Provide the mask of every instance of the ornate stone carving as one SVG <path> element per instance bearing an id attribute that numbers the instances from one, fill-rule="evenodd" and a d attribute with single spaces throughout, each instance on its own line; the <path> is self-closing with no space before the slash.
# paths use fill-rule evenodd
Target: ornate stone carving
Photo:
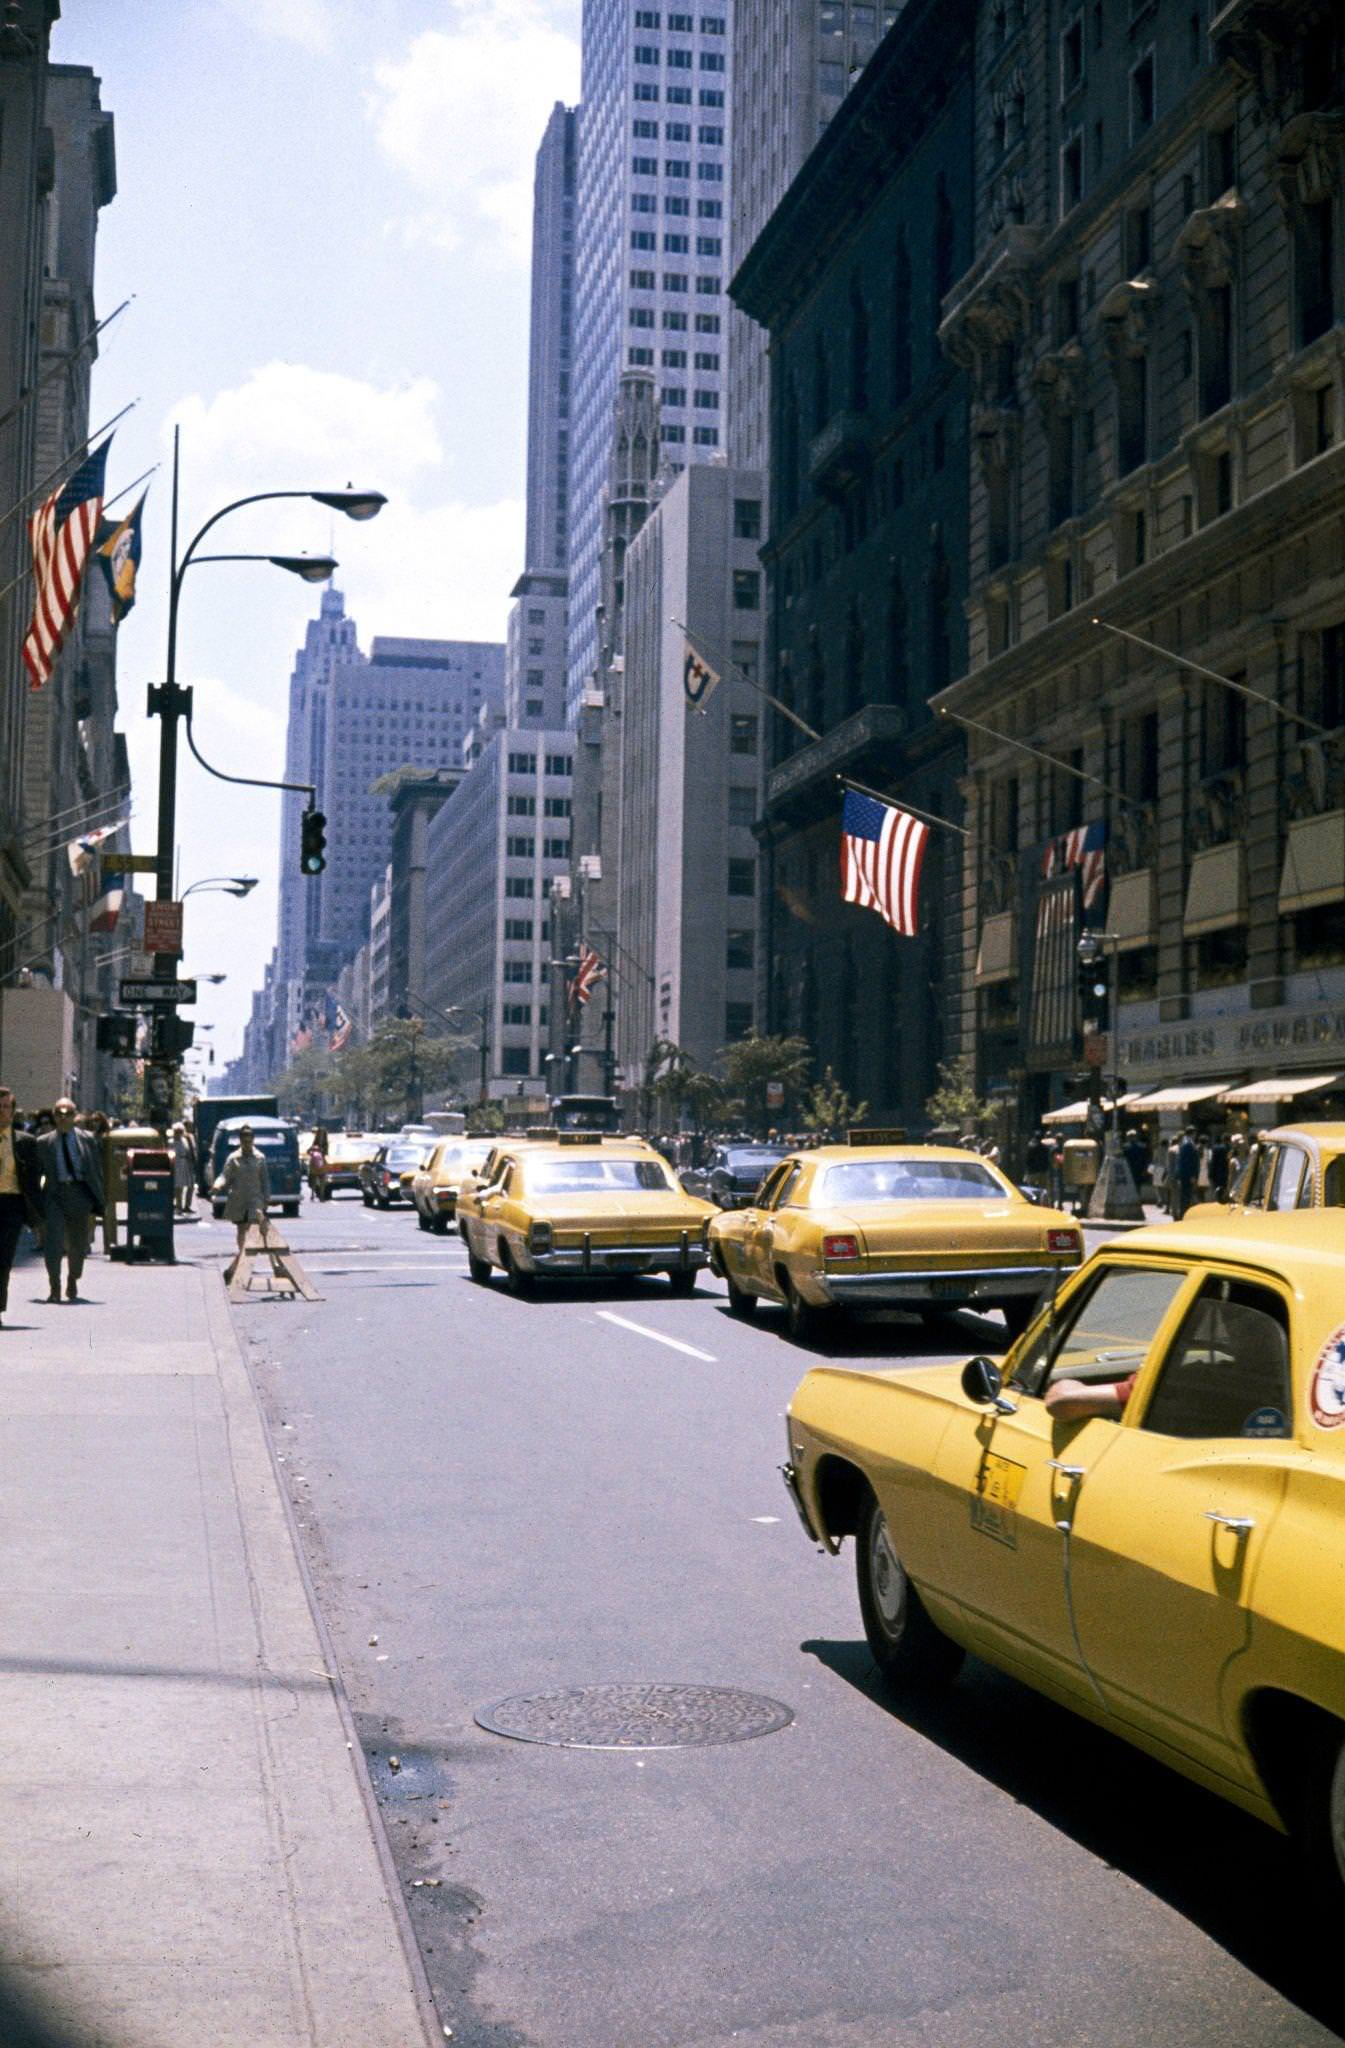
<path id="1" fill-rule="evenodd" d="M 1246 217 L 1245 205 L 1235 190 L 1230 190 L 1211 205 L 1193 211 L 1179 232 L 1176 241 L 1176 250 L 1183 263 L 1187 290 L 1193 297 L 1201 291 L 1231 284 L 1235 273 L 1236 243 Z"/>
<path id="2" fill-rule="evenodd" d="M 1291 820 L 1316 816 L 1339 806 L 1345 785 L 1345 732 L 1337 732 L 1327 736 L 1309 738 L 1289 750 L 1283 787 L 1286 809 Z"/>
<path id="3" fill-rule="evenodd" d="M 1345 112 L 1316 112 L 1298 115 L 1285 125 L 1276 148 L 1278 167 L 1277 188 L 1281 204 L 1289 214 L 1298 206 L 1313 204 L 1331 195 L 1340 187 L 1345 166 Z"/>
<path id="4" fill-rule="evenodd" d="M 1262 115 L 1275 124 L 1291 116 L 1304 97 L 1304 61 L 1309 61 L 1308 32 L 1329 19 L 1335 0 L 1223 0 L 1211 23 L 1211 38 L 1220 57 L 1254 89 Z"/>
<path id="5" fill-rule="evenodd" d="M 1245 782 L 1239 769 L 1209 778 L 1197 788 L 1190 809 L 1187 839 L 1192 852 L 1246 837 Z"/>
<path id="6" fill-rule="evenodd" d="M 1012 406 L 976 405 L 972 409 L 971 434 L 983 472 L 998 468 L 1012 468 L 1018 460 L 1021 438 L 1021 415 Z"/>
<path id="7" fill-rule="evenodd" d="M 1004 228 L 949 296 L 949 310 L 940 327 L 940 342 L 952 360 L 971 373 L 976 397 L 987 406 L 1002 403 L 1005 385 L 1003 350 L 1019 348 L 1030 330 L 1033 289 L 1033 260 L 1038 238 L 1036 231 L 1013 225 Z"/>
<path id="8" fill-rule="evenodd" d="M 1070 341 L 1060 348 L 1040 358 L 1033 370 L 1032 380 L 1042 411 L 1048 418 L 1072 416 L 1078 409 L 1081 387 L 1086 367 L 1084 352 L 1077 341 Z"/>
<path id="9" fill-rule="evenodd" d="M 1114 366 L 1126 358 L 1134 358 L 1145 354 L 1149 343 L 1152 319 L 1161 294 L 1158 279 L 1145 275 L 1120 282 L 1109 290 L 1099 304 L 1099 315 L 1108 352 Z"/>

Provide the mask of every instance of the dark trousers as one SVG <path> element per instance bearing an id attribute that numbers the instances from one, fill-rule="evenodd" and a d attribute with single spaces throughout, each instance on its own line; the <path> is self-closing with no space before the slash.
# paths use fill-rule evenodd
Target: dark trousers
<path id="1" fill-rule="evenodd" d="M 27 1211 L 21 1195 L 0 1194 L 0 1314 L 7 1308 L 9 1279 L 20 1235 L 27 1219 Z"/>
<path id="2" fill-rule="evenodd" d="M 76 1283 L 82 1272 L 90 1241 L 94 1211 L 85 1188 L 70 1181 L 46 1185 L 44 1208 L 44 1254 L 51 1290 L 59 1290 L 62 1256 L 67 1258 L 69 1281 Z"/>

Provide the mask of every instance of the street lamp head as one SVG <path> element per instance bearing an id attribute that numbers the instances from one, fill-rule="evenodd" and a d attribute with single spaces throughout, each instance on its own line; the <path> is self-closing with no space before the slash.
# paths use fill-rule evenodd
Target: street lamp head
<path id="1" fill-rule="evenodd" d="M 1085 966 L 1096 964 L 1102 957 L 1103 947 L 1097 936 L 1090 932 L 1085 932 L 1078 940 L 1076 949 L 1079 962 Z"/>
<path id="2" fill-rule="evenodd" d="M 225 886 L 227 892 L 239 898 L 246 897 L 258 884 L 258 878 L 249 876 L 232 878 Z"/>
<path id="3" fill-rule="evenodd" d="M 361 492 L 348 490 L 335 492 L 314 492 L 310 494 L 315 501 L 329 508 L 340 512 L 354 521 L 363 522 L 373 519 L 388 501 L 380 492 Z"/>
<path id="4" fill-rule="evenodd" d="M 336 571 L 338 564 L 332 557 L 310 557 L 268 556 L 271 564 L 297 576 L 309 584 L 327 581 Z"/>

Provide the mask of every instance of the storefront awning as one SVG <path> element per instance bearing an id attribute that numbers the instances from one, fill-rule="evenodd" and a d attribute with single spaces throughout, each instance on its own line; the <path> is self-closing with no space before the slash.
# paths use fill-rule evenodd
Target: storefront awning
<path id="1" fill-rule="evenodd" d="M 989 916 L 983 923 L 975 975 L 975 985 L 980 988 L 1014 979 L 1018 968 L 1014 912 L 1010 911 Z"/>
<path id="2" fill-rule="evenodd" d="M 1187 1084 L 1172 1086 L 1134 1097 L 1128 1105 L 1141 1113 L 1164 1109 L 1180 1109 L 1221 1094 L 1227 1099 L 1224 1081 L 1211 1084 Z"/>
<path id="3" fill-rule="evenodd" d="M 1244 848 L 1240 840 L 1221 844 L 1196 852 L 1192 857 L 1183 924 L 1184 936 L 1197 937 L 1243 924 L 1247 918 L 1247 886 Z"/>
<path id="4" fill-rule="evenodd" d="M 1085 1122 L 1090 1106 L 1087 1098 L 1063 1106 L 1047 1113 L 1041 1119 L 1042 1125 L 1051 1126 Z M 1131 1106 L 1138 1098 L 1133 1094 L 1126 1094 L 1115 1105 L 1108 1099 L 1104 1099 L 1100 1105 L 1104 1113 L 1109 1114 L 1115 1106 L 1123 1110 Z"/>
<path id="5" fill-rule="evenodd" d="M 1113 877 L 1106 922 L 1119 952 L 1132 951 L 1157 943 L 1157 923 L 1155 876 L 1153 869 L 1144 869 Z"/>
<path id="6" fill-rule="evenodd" d="M 1279 908 L 1283 916 L 1345 899 L 1345 808 L 1289 822 L 1284 864 L 1280 883 Z"/>
<path id="7" fill-rule="evenodd" d="M 1219 1098 L 1221 1102 L 1229 1104 L 1275 1102 L 1326 1090 L 1336 1086 L 1345 1087 L 1345 1074 L 1334 1073 L 1325 1075 L 1271 1077 L 1225 1091 Z"/>

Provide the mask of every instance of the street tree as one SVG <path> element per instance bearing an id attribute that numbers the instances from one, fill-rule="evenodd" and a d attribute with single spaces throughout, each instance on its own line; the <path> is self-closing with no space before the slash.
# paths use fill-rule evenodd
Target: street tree
<path id="1" fill-rule="evenodd" d="M 991 1105 L 975 1092 L 973 1061 L 966 1055 L 959 1055 L 950 1062 L 939 1064 L 939 1085 L 927 1100 L 926 1111 L 932 1124 L 939 1128 L 951 1127 L 960 1132 L 981 1132 L 992 1122 L 995 1113 Z"/>
<path id="2" fill-rule="evenodd" d="M 869 1108 L 868 1101 L 855 1101 L 837 1081 L 832 1068 L 828 1066 L 821 1081 L 815 1082 L 803 1101 L 801 1111 L 804 1127 L 835 1139 L 850 1128 L 861 1123 Z"/>
<path id="3" fill-rule="evenodd" d="M 803 1087 L 812 1058 L 808 1042 L 800 1036 L 752 1034 L 726 1047 L 721 1055 L 728 1095 L 740 1099 L 746 1119 L 758 1131 L 786 1116 L 787 1109 Z M 767 1082 L 776 1081 L 783 1085 L 784 1103 L 780 1108 L 769 1108 L 767 1101 Z"/>

